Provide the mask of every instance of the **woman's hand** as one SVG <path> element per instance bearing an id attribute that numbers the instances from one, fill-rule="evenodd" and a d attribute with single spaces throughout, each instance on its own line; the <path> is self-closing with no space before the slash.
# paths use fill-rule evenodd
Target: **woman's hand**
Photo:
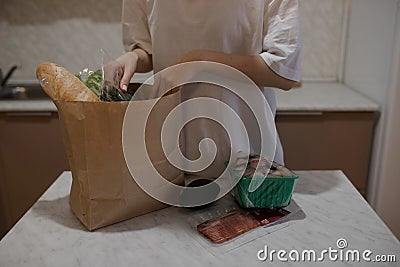
<path id="1" fill-rule="evenodd" d="M 134 74 L 136 70 L 138 61 L 138 57 L 136 53 L 132 51 L 133 52 L 128 52 L 119 57 L 115 60 L 111 61 L 104 65 L 103 70 L 104 68 L 104 82 L 106 86 L 110 86 L 126 90 L 130 80 Z"/>
<path id="2" fill-rule="evenodd" d="M 116 61 L 122 70 L 122 76 L 120 79 L 119 86 L 121 89 L 126 91 L 129 84 L 135 72 L 136 72 L 139 59 L 139 57 L 136 52 L 132 51 L 124 54 L 118 58 L 117 57 Z"/>
<path id="3" fill-rule="evenodd" d="M 126 53 L 122 55 L 115 60 L 108 63 L 104 66 L 104 78 L 105 82 L 126 91 L 131 79 L 136 72 L 147 72 L 152 70 L 152 57 L 147 52 L 140 48 L 137 48 L 132 51 Z"/>

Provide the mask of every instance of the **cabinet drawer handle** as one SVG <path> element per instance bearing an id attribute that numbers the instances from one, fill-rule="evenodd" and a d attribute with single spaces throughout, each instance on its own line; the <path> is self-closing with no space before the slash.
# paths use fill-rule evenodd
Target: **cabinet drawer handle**
<path id="1" fill-rule="evenodd" d="M 12 117 L 21 117 L 25 116 L 34 117 L 47 117 L 52 116 L 52 113 L 50 112 L 7 112 L 6 115 Z"/>
<path id="2" fill-rule="evenodd" d="M 276 115 L 287 116 L 319 116 L 323 115 L 323 112 L 294 112 L 277 111 Z"/>

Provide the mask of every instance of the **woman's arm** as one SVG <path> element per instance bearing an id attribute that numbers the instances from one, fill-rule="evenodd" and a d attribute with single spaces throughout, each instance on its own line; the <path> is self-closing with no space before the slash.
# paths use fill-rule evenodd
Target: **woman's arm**
<path id="1" fill-rule="evenodd" d="M 221 53 L 223 52 L 217 52 L 206 50 L 195 50 L 185 55 L 179 62 L 180 63 L 194 61 L 208 61 L 220 63 L 230 66 L 242 72 L 255 82 L 258 86 L 265 87 L 272 87 L 279 88 L 285 90 L 289 90 L 295 86 L 296 82 L 285 78 L 280 76 L 273 71 L 271 69 L 259 55 L 244 56 L 240 55 Z"/>
<path id="2" fill-rule="evenodd" d="M 137 48 L 132 51 L 132 52 L 136 54 L 138 58 L 136 72 L 141 73 L 145 73 L 153 70 L 152 57 L 153 56 L 149 54 L 144 50 L 140 48 Z"/>

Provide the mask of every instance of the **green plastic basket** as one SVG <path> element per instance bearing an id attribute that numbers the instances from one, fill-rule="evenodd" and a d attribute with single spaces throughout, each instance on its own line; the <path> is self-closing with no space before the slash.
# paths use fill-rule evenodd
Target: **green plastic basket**
<path id="1" fill-rule="evenodd" d="M 295 181 L 299 177 L 293 173 L 293 176 L 287 177 L 281 177 L 277 178 L 273 177 L 262 178 L 254 177 L 242 177 L 239 181 L 235 188 L 235 195 L 236 199 L 240 205 L 244 208 L 267 208 L 284 207 L 290 204 L 295 183 Z M 262 179 L 264 180 L 260 186 L 253 192 L 249 192 L 249 186 L 252 179 Z"/>

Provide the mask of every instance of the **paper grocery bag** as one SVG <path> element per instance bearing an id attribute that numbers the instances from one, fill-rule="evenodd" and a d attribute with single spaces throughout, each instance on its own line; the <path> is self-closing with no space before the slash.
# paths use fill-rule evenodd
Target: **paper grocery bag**
<path id="1" fill-rule="evenodd" d="M 166 207 L 166 205 L 154 199 L 145 193 L 136 183 L 129 171 L 123 155 L 122 142 L 122 129 L 124 114 L 130 102 L 76 102 L 54 101 L 58 109 L 62 128 L 64 141 L 73 178 L 69 202 L 72 210 L 87 229 L 92 230 L 105 226 L 136 216 Z M 160 135 L 162 123 L 171 110 L 180 103 L 180 93 L 178 92 L 161 98 L 150 115 L 146 127 L 146 144 L 149 156 L 158 172 L 167 180 L 176 184 L 183 185 L 183 172 L 171 165 L 166 158 L 163 152 Z M 146 100 L 131 102 L 135 105 L 146 105 Z"/>

